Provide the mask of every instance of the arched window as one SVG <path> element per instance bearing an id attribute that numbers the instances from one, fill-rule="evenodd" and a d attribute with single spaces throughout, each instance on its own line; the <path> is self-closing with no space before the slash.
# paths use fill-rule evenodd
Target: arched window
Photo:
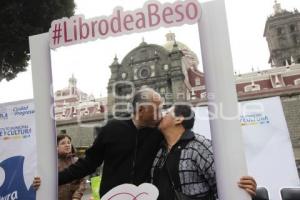
<path id="1" fill-rule="evenodd" d="M 290 31 L 291 33 L 296 31 L 296 26 L 293 24 L 291 24 L 290 27 Z"/>
<path id="2" fill-rule="evenodd" d="M 201 85 L 200 78 L 198 76 L 195 80 L 195 84 L 196 86 L 200 86 Z"/>
<path id="3" fill-rule="evenodd" d="M 292 37 L 294 45 L 299 45 L 300 43 L 300 41 L 296 35 L 295 35 Z"/>
<path id="4" fill-rule="evenodd" d="M 283 34 L 283 30 L 280 26 L 278 29 L 277 27 L 277 34 L 278 36 Z"/>

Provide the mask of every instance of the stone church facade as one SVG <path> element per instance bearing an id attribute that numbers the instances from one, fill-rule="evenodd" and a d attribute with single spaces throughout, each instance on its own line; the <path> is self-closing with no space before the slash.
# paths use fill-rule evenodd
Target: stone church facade
<path id="1" fill-rule="evenodd" d="M 114 57 L 114 62 L 110 65 L 111 73 L 111 77 L 108 84 L 108 110 L 110 111 L 115 110 L 118 105 L 121 106 L 123 102 L 126 110 L 126 102 L 129 102 L 134 91 L 138 90 L 145 85 L 154 89 L 159 92 L 166 102 L 171 104 L 177 101 L 185 101 L 190 98 L 191 90 L 192 89 L 188 74 L 190 69 L 198 64 L 197 57 L 188 47 L 181 43 L 175 41 L 175 33 L 169 33 L 165 36 L 167 37 L 167 42 L 165 46 L 161 46 L 156 44 L 148 44 L 144 41 L 126 55 L 123 60 L 119 63 L 118 58 Z"/>
<path id="2" fill-rule="evenodd" d="M 300 14 L 298 10 L 294 8 L 294 11 L 289 11 L 282 9 L 280 3 L 276 2 L 274 6 L 274 13 L 268 18 L 266 23 L 264 32 L 264 36 L 267 40 L 270 53 L 270 57 L 269 61 L 273 67 L 283 66 L 289 64 L 290 66 L 293 62 L 300 63 Z"/>

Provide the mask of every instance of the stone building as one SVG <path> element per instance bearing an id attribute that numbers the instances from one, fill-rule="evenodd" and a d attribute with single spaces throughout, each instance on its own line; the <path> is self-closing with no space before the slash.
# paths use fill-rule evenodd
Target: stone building
<path id="1" fill-rule="evenodd" d="M 111 71 L 111 76 L 107 87 L 108 91 L 107 103 L 101 104 L 106 108 L 109 113 L 116 109 L 123 109 L 129 111 L 128 103 L 134 91 L 145 85 L 153 88 L 162 95 L 167 103 L 171 103 L 182 100 L 191 102 L 195 104 L 206 105 L 207 98 L 210 94 L 206 94 L 204 73 L 198 69 L 198 57 L 190 48 L 181 42 L 175 39 L 175 33 L 167 33 L 165 45 L 149 44 L 143 41 L 135 48 L 129 51 L 127 55 L 119 62 L 117 57 L 113 58 L 113 63 L 109 66 Z M 270 53 L 270 57 L 269 61 L 271 65 L 271 69 L 260 71 L 253 71 L 249 73 L 241 74 L 235 74 L 235 80 L 238 97 L 240 101 L 257 99 L 275 96 L 280 96 L 289 130 L 295 155 L 296 160 L 300 166 L 300 41 L 300 15 L 296 9 L 292 12 L 281 9 L 280 4 L 276 2 L 274 6 L 274 13 L 267 19 L 264 34 L 268 43 Z M 89 111 L 79 125 L 74 116 L 66 120 L 58 118 L 57 125 L 57 130 L 64 130 L 68 133 L 72 132 L 76 135 L 80 135 L 81 139 L 76 144 L 79 146 L 87 146 L 91 144 L 93 133 L 92 127 L 96 125 L 100 126 L 104 124 L 108 116 L 103 113 L 99 112 L 99 104 L 94 105 L 94 112 Z M 57 107 L 59 102 L 59 97 L 61 91 L 57 91 Z M 80 113 L 82 109 L 76 109 L 76 114 Z M 58 114 L 64 112 L 59 107 Z M 82 138 L 87 132 L 89 137 Z M 73 91 L 70 88 L 66 91 Z M 73 85 L 73 80 L 69 83 Z M 74 109 L 69 112 L 73 113 Z"/>
<path id="2" fill-rule="evenodd" d="M 280 3 L 275 1 L 274 9 L 274 13 L 268 18 L 265 26 L 264 35 L 267 40 L 270 52 L 270 57 L 269 61 L 273 67 L 283 66 L 287 64 L 291 65 L 290 64 L 294 62 L 300 63 L 300 14 L 296 8 L 294 11 L 289 11 L 282 9 Z"/>
<path id="3" fill-rule="evenodd" d="M 123 60 L 119 63 L 117 57 L 115 57 L 113 62 L 110 66 L 111 74 L 108 85 L 108 111 L 111 111 L 123 106 L 126 111 L 127 109 L 127 104 L 133 93 L 144 85 L 146 85 L 158 91 L 165 99 L 168 104 L 177 101 L 185 100 L 189 98 L 192 89 L 188 74 L 193 70 L 197 71 L 196 67 L 198 63 L 196 54 L 190 50 L 187 46 L 179 42 L 175 42 L 175 33 L 167 33 L 167 43 L 164 47 L 156 44 L 148 44 L 144 41 L 126 55 Z"/>
<path id="4" fill-rule="evenodd" d="M 94 138 L 93 127 L 100 124 L 99 121 L 105 114 L 107 102 L 106 97 L 102 98 L 95 99 L 93 95 L 89 95 L 81 90 L 77 87 L 77 81 L 73 74 L 69 81 L 68 87 L 56 91 L 54 95 L 54 101 L 55 111 L 54 116 L 56 120 L 57 133 L 66 133 L 73 138 L 73 144 L 77 147 L 81 147 L 88 146 L 92 143 Z"/>

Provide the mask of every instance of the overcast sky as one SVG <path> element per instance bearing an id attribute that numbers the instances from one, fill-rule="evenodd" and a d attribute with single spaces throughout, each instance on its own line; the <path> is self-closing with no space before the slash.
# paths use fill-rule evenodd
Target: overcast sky
<path id="1" fill-rule="evenodd" d="M 68 80 L 73 73 L 77 80 L 77 84 L 78 88 L 87 93 L 92 94 L 96 97 L 102 96 L 106 96 L 106 89 L 110 73 L 109 66 L 113 61 L 114 56 L 117 55 L 120 62 L 128 52 L 140 44 L 143 37 L 147 43 L 163 45 L 166 43 L 165 34 L 170 31 L 176 33 L 176 40 L 185 44 L 198 55 L 201 61 L 201 55 L 197 25 L 184 25 L 184 26 L 173 28 L 162 28 L 155 31 L 128 35 L 100 40 L 77 45 L 59 48 L 51 52 L 53 77 L 53 85 L 54 91 L 68 86 Z M 271 66 L 268 64 L 269 54 L 267 43 L 263 35 L 264 28 L 267 17 L 273 13 L 274 0 L 226 0 L 226 5 L 232 52 L 234 67 L 235 71 L 243 73 L 250 72 L 252 67 L 256 70 L 268 69 Z M 137 0 L 113 0 L 104 2 L 99 0 L 75 0 L 77 5 L 76 14 L 83 14 L 87 18 L 95 17 L 105 15 L 111 15 L 113 10 L 117 6 L 121 6 L 126 10 L 134 10 L 142 7 L 145 1 Z M 19 74 L 16 79 L 9 82 L 4 81 L 0 82 L 0 90 L 1 92 L 0 103 L 25 99 L 33 98 L 31 70 L 29 66 L 28 71 Z M 296 8 L 300 9 L 300 0 L 279 0 L 283 8 L 289 10 Z M 160 2 L 174 2 L 174 0 L 160 0 Z M 202 71 L 202 65 L 198 68 Z"/>

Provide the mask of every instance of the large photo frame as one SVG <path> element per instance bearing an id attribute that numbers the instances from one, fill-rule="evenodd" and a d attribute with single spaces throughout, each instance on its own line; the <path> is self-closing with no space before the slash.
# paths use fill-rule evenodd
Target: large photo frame
<path id="1" fill-rule="evenodd" d="M 200 39 L 207 91 L 208 93 L 212 92 L 216 95 L 208 101 L 218 105 L 223 105 L 227 114 L 234 116 L 238 113 L 237 102 L 237 96 L 234 83 L 233 74 L 233 68 L 225 8 L 225 4 L 224 0 L 216 0 L 201 4 L 201 16 L 197 22 L 199 30 Z M 41 152 L 38 156 L 38 172 L 44 180 L 43 185 L 37 195 L 38 198 L 55 199 L 57 182 L 56 173 L 57 175 L 56 162 L 56 156 L 53 148 L 56 144 L 54 135 L 55 129 L 55 121 L 51 116 L 46 114 L 53 109 L 53 99 L 51 68 L 50 46 L 54 47 L 53 44 L 49 46 L 49 41 L 52 41 L 53 37 L 50 32 L 30 37 L 30 48 L 32 63 L 33 84 L 36 115 L 37 132 L 44 134 L 37 135 L 37 147 Z M 251 199 L 245 192 L 238 188 L 236 184 L 241 176 L 247 174 L 247 170 L 246 163 L 242 141 L 240 123 L 238 118 L 227 120 L 220 118 L 210 121 L 216 166 L 219 197 L 224 200 L 239 199 Z M 230 153 L 235 155 L 228 160 Z M 213 112 L 214 107 L 207 108 Z M 85 40 L 94 40 L 94 38 L 90 38 Z M 226 131 L 226 135 L 220 133 Z M 221 79 L 223 83 L 219 84 Z M 72 40 L 69 45 L 73 44 Z"/>

